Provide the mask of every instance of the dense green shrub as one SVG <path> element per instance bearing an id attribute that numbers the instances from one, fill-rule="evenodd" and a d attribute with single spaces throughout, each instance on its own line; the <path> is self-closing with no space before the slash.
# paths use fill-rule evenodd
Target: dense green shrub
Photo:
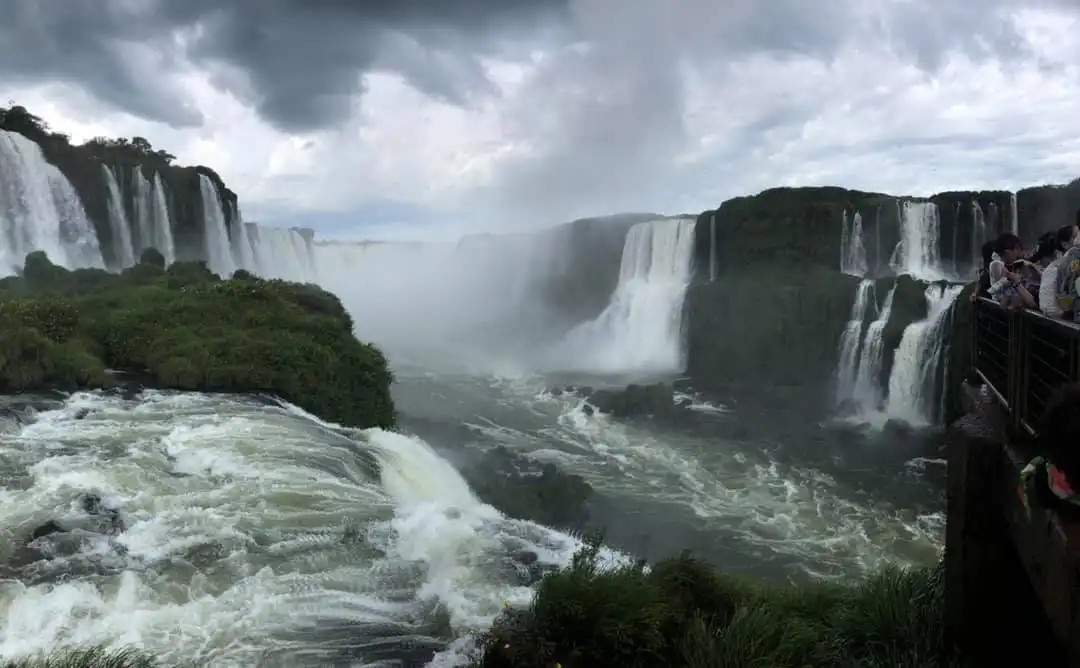
<path id="1" fill-rule="evenodd" d="M 351 426 L 394 426 L 394 412 L 389 390 L 392 378 L 383 352 L 354 338 L 352 320 L 335 296 L 315 286 L 245 276 L 223 281 L 201 262 L 177 262 L 164 269 L 158 253 L 145 252 L 140 263 L 118 275 L 96 270 L 69 271 L 50 263 L 43 253 L 29 254 L 21 278 L 0 281 L 0 391 L 102 387 L 111 384 L 106 368 L 134 372 L 153 379 L 163 388 L 229 392 L 263 392 L 277 395 L 325 419 Z"/>
<path id="2" fill-rule="evenodd" d="M 962 665 L 946 646 L 943 629 L 943 582 L 940 568 L 902 570 L 889 568 L 859 583 L 844 585 L 825 583 L 785 586 L 758 583 L 721 573 L 702 561 L 686 555 L 662 561 L 647 570 L 643 564 L 606 569 L 598 568 L 599 539 L 591 539 L 568 567 L 547 575 L 537 586 L 536 597 L 527 609 L 506 609 L 479 641 L 476 668 L 676 668 L 919 668 Z"/>

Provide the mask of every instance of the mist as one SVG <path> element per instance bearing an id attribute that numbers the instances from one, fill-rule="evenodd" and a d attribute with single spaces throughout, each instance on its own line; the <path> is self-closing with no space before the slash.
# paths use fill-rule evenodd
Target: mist
<path id="1" fill-rule="evenodd" d="M 531 233 L 469 236 L 455 243 L 325 243 L 316 245 L 315 256 L 321 283 L 339 296 L 356 321 L 356 336 L 381 346 L 396 365 L 474 374 L 518 375 L 531 373 L 642 374 L 675 373 L 683 367 L 682 298 L 692 273 L 693 220 L 689 219 L 648 219 L 619 218 L 581 221 Z"/>
<path id="2" fill-rule="evenodd" d="M 544 338 L 552 336 L 559 320 L 553 308 L 541 298 L 545 280 L 560 277 L 559 255 L 568 251 L 559 235 L 534 234 L 472 236 L 457 242 L 413 243 L 329 243 L 316 246 L 316 260 L 323 286 L 338 294 L 355 319 L 357 336 L 380 345 L 396 362 L 443 370 L 456 370 L 477 373 L 521 371 L 530 368 Z"/>

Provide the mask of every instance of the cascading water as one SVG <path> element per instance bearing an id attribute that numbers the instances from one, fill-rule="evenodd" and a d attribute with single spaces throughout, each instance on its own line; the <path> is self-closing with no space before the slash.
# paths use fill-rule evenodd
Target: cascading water
<path id="1" fill-rule="evenodd" d="M 901 238 L 896 247 L 890 263 L 896 275 L 908 275 L 921 280 L 939 280 L 945 277 L 941 265 L 940 242 L 940 218 L 937 206 L 931 202 L 902 201 L 897 203 L 901 227 Z"/>
<path id="2" fill-rule="evenodd" d="M 854 400 L 859 358 L 858 356 L 864 322 L 873 296 L 874 281 L 863 279 L 857 287 L 854 302 L 840 342 L 836 375 L 836 391 L 835 402 L 837 406 L 842 406 Z"/>
<path id="3" fill-rule="evenodd" d="M 1017 195 L 1014 191 L 1010 196 L 1010 231 L 1012 234 L 1019 235 L 1018 205 L 1017 202 Z"/>
<path id="4" fill-rule="evenodd" d="M 971 206 L 972 214 L 972 235 L 971 239 L 972 249 L 972 266 L 976 273 L 982 265 L 981 248 L 983 243 L 987 240 L 988 234 L 985 216 L 982 208 L 977 200 L 972 200 Z"/>
<path id="5" fill-rule="evenodd" d="M 0 273 L 11 276 L 23 267 L 26 254 L 35 251 L 44 251 L 53 263 L 68 267 L 105 267 L 96 233 L 73 186 L 58 168 L 48 163 L 37 144 L 17 133 L 0 131 L 0 240 Z"/>
<path id="6" fill-rule="evenodd" d="M 603 373 L 633 372 L 646 373 L 667 373 L 679 371 L 684 367 L 684 345 L 682 329 L 682 309 L 684 297 L 692 276 L 694 221 L 690 219 L 667 219 L 635 224 L 628 232 L 623 249 L 618 284 L 606 309 L 595 320 L 576 326 L 554 350 L 551 365 L 567 369 L 567 360 L 573 370 Z"/>
<path id="7" fill-rule="evenodd" d="M 139 253 L 153 246 L 153 222 L 151 184 L 146 178 L 141 167 L 137 166 L 132 169 L 132 186 L 133 208 L 135 223 L 135 247 Z"/>
<path id="8" fill-rule="evenodd" d="M 709 271 L 709 278 L 710 282 L 714 282 L 718 274 L 718 267 L 716 249 L 717 238 L 716 233 L 716 217 L 714 213 L 710 217 L 710 232 Z"/>
<path id="9" fill-rule="evenodd" d="M 235 233 L 232 237 L 231 249 L 234 262 L 240 268 L 257 273 L 253 247 L 248 228 L 250 224 L 244 222 L 241 212 L 235 204 L 230 204 L 231 218 L 234 222 Z"/>
<path id="10" fill-rule="evenodd" d="M 205 224 L 205 248 L 207 260 L 207 266 L 216 273 L 225 277 L 230 276 L 237 268 L 232 255 L 232 248 L 227 229 L 226 220 L 220 196 L 214 183 L 204 174 L 199 173 L 200 192 Z"/>
<path id="11" fill-rule="evenodd" d="M 937 400 L 940 384 L 939 372 L 944 354 L 948 332 L 946 325 L 949 312 L 964 286 L 932 284 L 925 291 L 929 314 L 925 319 L 908 325 L 897 348 L 889 380 L 889 391 L 885 410 L 889 417 L 915 425 L 930 425 L 937 410 Z"/>
<path id="12" fill-rule="evenodd" d="M 315 268 L 312 243 L 298 229 L 263 226 L 252 223 L 238 224 L 237 244 L 248 248 L 247 255 L 239 265 L 257 275 L 301 282 L 317 282 L 319 278 Z"/>
<path id="13" fill-rule="evenodd" d="M 846 210 L 843 215 L 841 247 L 841 271 L 846 274 L 861 277 L 867 276 L 869 272 L 867 255 L 865 246 L 862 217 L 860 212 L 856 212 L 849 220 Z"/>
<path id="14" fill-rule="evenodd" d="M 112 239 L 112 247 L 116 269 L 123 269 L 133 266 L 137 260 L 135 249 L 131 234 L 131 230 L 120 188 L 114 173 L 110 168 L 102 164 L 101 167 L 109 195 L 107 203 Z"/>
<path id="15" fill-rule="evenodd" d="M 175 245 L 165 188 L 159 172 L 155 172 L 151 186 L 150 195 L 151 199 L 149 209 L 152 215 L 151 232 L 151 245 L 159 251 L 164 257 L 167 265 L 176 261 Z"/>
<path id="16" fill-rule="evenodd" d="M 897 282 L 888 292 L 875 320 L 868 326 L 862 346 L 854 384 L 853 398 L 859 414 L 865 415 L 880 411 L 884 393 L 881 382 L 884 347 L 884 332 L 892 312 L 894 297 L 898 286 Z"/>

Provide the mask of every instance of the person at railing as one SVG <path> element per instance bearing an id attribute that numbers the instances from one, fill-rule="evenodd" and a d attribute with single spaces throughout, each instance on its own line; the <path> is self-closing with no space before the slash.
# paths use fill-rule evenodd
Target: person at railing
<path id="1" fill-rule="evenodd" d="M 1040 299 L 1043 312 L 1050 317 L 1066 319 L 1075 319 L 1076 313 L 1076 306 L 1080 306 L 1080 282 L 1080 246 L 1075 246 L 1071 248 L 1044 273 L 1044 282 L 1053 284 L 1052 300 L 1046 297 L 1043 290 L 1040 290 Z M 1045 276 L 1049 272 L 1051 276 Z"/>
<path id="2" fill-rule="evenodd" d="M 1015 234 L 1003 233 L 996 239 L 988 268 L 989 286 L 986 294 L 1008 310 L 1013 311 L 1023 308 L 1035 309 L 1038 305 L 1034 297 L 1025 286 L 1021 275 L 1014 267 L 1024 254 L 1022 241 Z"/>
<path id="3" fill-rule="evenodd" d="M 1080 486 L 1080 450 L 1077 446 L 1080 441 L 1080 384 L 1072 383 L 1060 387 L 1051 395 L 1044 410 L 1037 433 L 1036 444 L 1039 454 L 1021 471 L 1018 491 L 1030 516 L 1032 505 L 1037 505 L 1062 513 L 1080 516 L 1080 496 L 1073 484 Z"/>
<path id="4" fill-rule="evenodd" d="M 1058 302 L 1058 279 L 1062 258 L 1060 257 L 1051 263 L 1043 270 L 1042 279 L 1038 295 L 1039 308 L 1047 317 L 1061 319 L 1066 316 L 1065 311 Z M 1080 228 L 1074 224 L 1060 228 L 1055 235 L 1062 257 L 1080 242 Z"/>

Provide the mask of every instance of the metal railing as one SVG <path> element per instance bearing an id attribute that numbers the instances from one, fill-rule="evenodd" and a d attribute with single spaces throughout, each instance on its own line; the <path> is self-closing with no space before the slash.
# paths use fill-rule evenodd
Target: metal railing
<path id="1" fill-rule="evenodd" d="M 1008 312 L 990 299 L 979 298 L 974 305 L 973 367 L 1008 411 L 1011 431 L 1018 436 L 1034 436 L 1036 426 L 1051 393 L 1061 385 L 1080 380 L 1080 326 L 1069 321 L 1056 320 L 1032 311 Z"/>

